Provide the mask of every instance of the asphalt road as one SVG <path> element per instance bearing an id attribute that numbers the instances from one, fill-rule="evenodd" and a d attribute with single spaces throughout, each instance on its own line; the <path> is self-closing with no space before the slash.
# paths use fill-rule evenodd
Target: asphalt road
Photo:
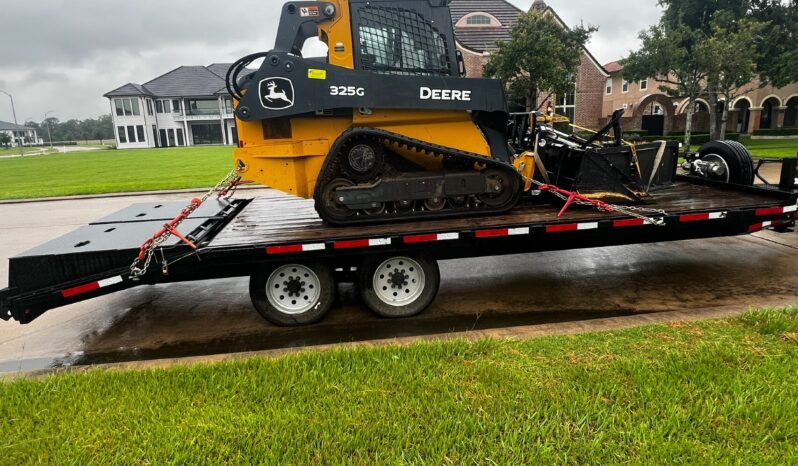
<path id="1" fill-rule="evenodd" d="M 246 278 L 143 287 L 54 310 L 27 326 L 0 321 L 0 373 L 40 369 L 59 364 L 107 362 L 245 351 L 443 333 L 473 329 L 507 328 L 557 322 L 579 322 L 608 317 L 707 308 L 798 304 L 798 235 L 763 232 L 752 236 L 649 245 L 629 246 L 450 261 L 441 264 L 443 282 L 438 298 L 430 310 L 417 318 L 390 322 L 373 317 L 358 301 L 352 289 L 342 286 L 338 304 L 321 324 L 299 329 L 279 329 L 262 320 L 250 306 Z M 8 285 L 8 258 L 136 202 L 188 200 L 191 194 L 68 200 L 0 205 L 0 288 Z M 267 190 L 254 190 L 244 195 L 269 195 Z"/>

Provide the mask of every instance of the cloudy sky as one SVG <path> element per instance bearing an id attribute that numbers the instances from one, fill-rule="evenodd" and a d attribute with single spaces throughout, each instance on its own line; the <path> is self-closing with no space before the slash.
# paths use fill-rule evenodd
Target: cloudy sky
<path id="1" fill-rule="evenodd" d="M 0 88 L 14 95 L 19 123 L 29 119 L 41 121 L 48 110 L 61 120 L 94 117 L 111 110 L 103 94 L 128 82 L 143 83 L 180 65 L 205 65 L 216 62 L 230 62 L 244 55 L 272 48 L 282 0 L 238 0 L 234 2 L 199 0 L 139 0 L 135 1 L 83 0 L 0 0 L 3 13 L 0 22 Z M 601 27 L 588 48 L 603 63 L 615 60 L 637 46 L 637 32 L 656 22 L 659 16 L 657 0 L 611 0 L 598 7 L 596 0 L 547 0 L 569 25 L 584 23 Z M 0 120 L 12 121 L 12 112 L 7 98 L 0 93 Z M 534 0 L 510 0 L 521 8 L 527 9 Z"/>

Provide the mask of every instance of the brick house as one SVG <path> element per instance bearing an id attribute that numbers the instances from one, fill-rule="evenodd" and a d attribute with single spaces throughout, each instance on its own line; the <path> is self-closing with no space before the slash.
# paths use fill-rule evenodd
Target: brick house
<path id="1" fill-rule="evenodd" d="M 628 111 L 621 125 L 628 129 L 647 129 L 651 134 L 658 135 L 685 131 L 688 100 L 684 97 L 671 98 L 660 90 L 661 83 L 652 78 L 638 82 L 628 82 L 623 76 L 623 66 L 617 61 L 603 66 L 611 74 L 605 84 L 603 109 L 602 113 L 604 121 L 615 109 L 624 108 Z M 780 89 L 769 86 L 761 87 L 758 81 L 753 81 L 742 89 L 749 91 L 736 98 L 731 104 L 726 127 L 727 131 L 751 134 L 758 129 L 798 128 L 798 83 L 793 83 Z M 709 104 L 706 98 L 698 98 L 696 103 L 693 125 L 694 132 L 705 133 L 709 132 L 710 124 Z"/>
<path id="2" fill-rule="evenodd" d="M 523 11 L 504 0 L 452 0 L 450 5 L 458 49 L 463 53 L 468 77 L 481 77 L 483 66 L 488 62 L 490 55 L 498 50 L 496 42 L 510 40 L 509 31 L 517 24 L 518 18 Z M 555 104 L 557 113 L 568 117 L 577 125 L 589 128 L 596 128 L 603 113 L 603 102 L 604 84 L 610 75 L 598 62 L 586 48 L 582 54 L 580 65 L 576 73 L 574 93 L 563 96 L 555 96 L 551 99 Z M 531 8 L 551 15 L 565 28 L 568 27 L 552 8 L 546 5 L 543 0 L 536 0 Z"/>

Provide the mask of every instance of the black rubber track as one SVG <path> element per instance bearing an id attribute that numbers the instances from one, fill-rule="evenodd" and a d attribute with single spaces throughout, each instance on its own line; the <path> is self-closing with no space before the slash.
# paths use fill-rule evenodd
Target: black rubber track
<path id="1" fill-rule="evenodd" d="M 392 132 L 373 128 L 358 127 L 350 129 L 343 133 L 334 144 L 323 166 L 315 188 L 314 197 L 317 211 L 324 221 L 335 225 L 371 224 L 386 223 L 405 220 L 416 220 L 422 217 L 427 219 L 461 217 L 479 215 L 504 213 L 512 209 L 518 202 L 522 193 L 523 184 L 520 175 L 511 164 L 477 154 L 429 143 Z M 504 205 L 493 207 L 482 206 L 474 208 L 450 209 L 439 211 L 390 212 L 378 217 L 372 216 L 360 215 L 345 219 L 331 218 L 325 214 L 323 195 L 325 186 L 337 176 L 338 155 L 352 138 L 369 139 L 382 143 L 396 144 L 400 147 L 427 153 L 431 156 L 440 157 L 450 161 L 458 160 L 468 164 L 477 164 L 504 171 L 517 180 L 518 188 L 513 196 Z"/>

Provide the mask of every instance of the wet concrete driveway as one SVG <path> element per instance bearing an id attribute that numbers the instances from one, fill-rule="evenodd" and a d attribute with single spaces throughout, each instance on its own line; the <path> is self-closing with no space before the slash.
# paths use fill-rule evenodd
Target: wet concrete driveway
<path id="1" fill-rule="evenodd" d="M 579 321 L 624 315 L 727 306 L 739 307 L 798 304 L 798 235 L 763 232 L 754 236 L 648 245 L 616 247 L 441 262 L 442 288 L 432 308 L 417 318 L 395 321 L 381 320 L 370 314 L 358 301 L 351 286 L 342 285 L 338 303 L 323 322 L 314 326 L 295 329 L 277 328 L 261 319 L 249 303 L 247 279 L 229 279 L 144 287 L 53 310 L 26 327 L 13 322 L 0 322 L 0 372 L 33 370 L 61 364 L 108 362 L 246 351 L 451 332 L 464 330 Z M 8 258 L 135 202 L 189 199 L 191 195 L 179 194 L 0 205 L 0 287 L 8 286 Z M 249 191 L 242 195 L 269 195 L 264 191 Z"/>

